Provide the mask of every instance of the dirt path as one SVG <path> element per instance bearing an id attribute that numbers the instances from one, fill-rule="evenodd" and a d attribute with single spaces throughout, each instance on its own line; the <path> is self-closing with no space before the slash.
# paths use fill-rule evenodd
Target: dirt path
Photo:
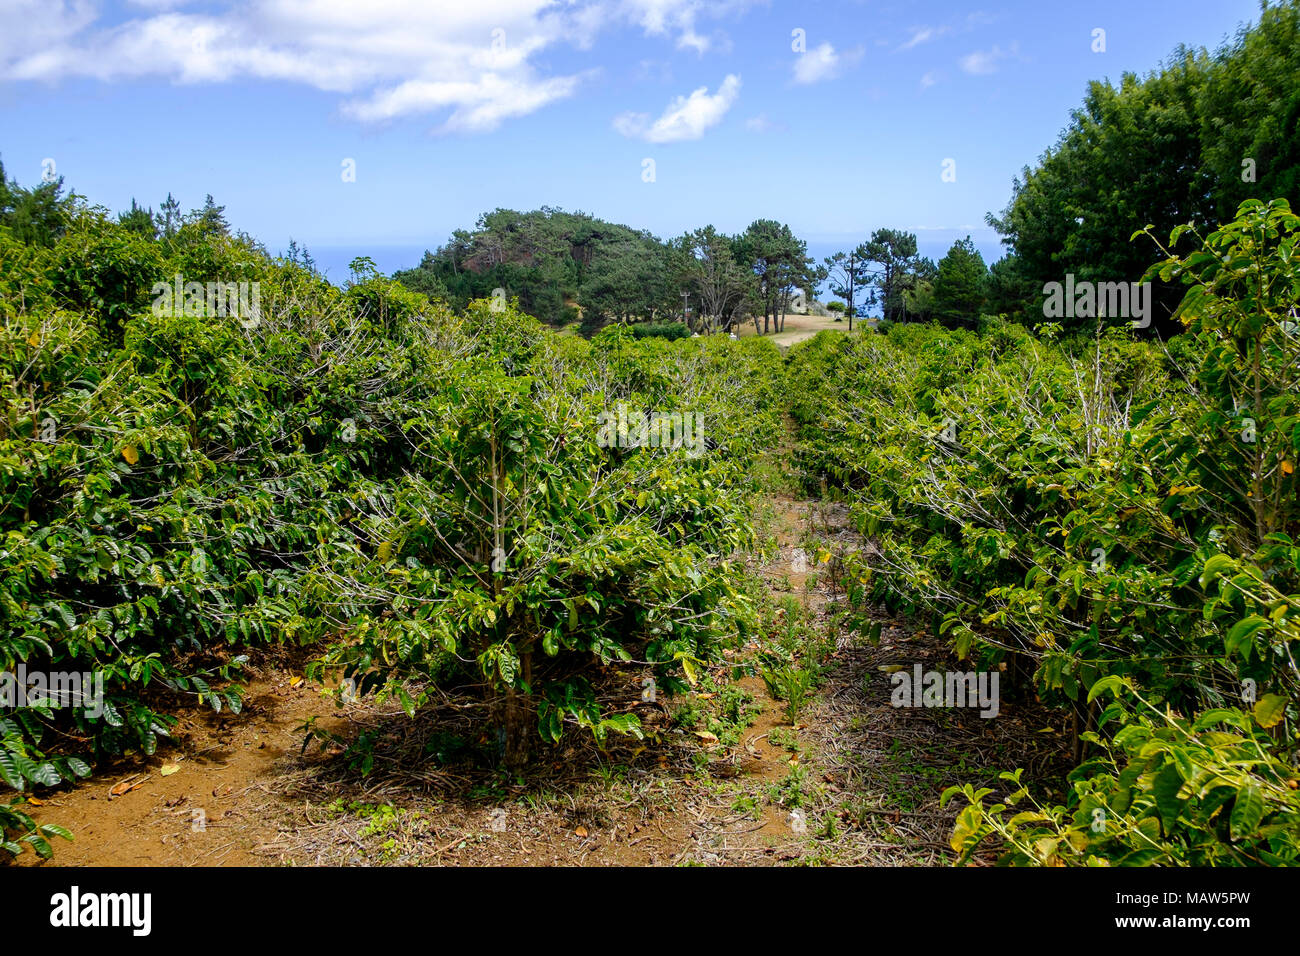
<path id="1" fill-rule="evenodd" d="M 771 333 L 766 337 L 780 348 L 785 348 L 811 338 L 823 330 L 848 331 L 848 322 L 841 317 L 838 321 L 834 313 L 822 316 L 813 314 L 788 314 L 785 319 L 784 328 L 781 332 Z M 752 322 L 745 322 L 738 327 L 737 334 L 741 337 L 757 335 Z M 855 330 L 868 327 L 875 320 L 855 319 L 853 326 Z"/>
<path id="2" fill-rule="evenodd" d="M 279 773 L 296 763 L 304 735 L 297 730 L 310 715 L 327 712 L 328 703 L 284 662 L 254 667 L 241 714 L 215 714 L 209 709 L 182 711 L 169 743 L 161 742 L 157 755 L 149 758 L 124 758 L 99 771 L 87 783 L 49 795 L 33 813 L 40 822 L 58 822 L 74 832 L 74 842 L 56 840 L 53 864 L 75 866 L 253 865 L 267 861 L 257 848 L 264 841 L 267 812 L 278 810 L 272 792 Z M 37 860 L 25 853 L 20 862 L 31 866 Z"/>
<path id="3" fill-rule="evenodd" d="M 811 851 L 804 827 L 776 794 L 800 761 L 796 735 L 756 675 L 730 680 L 725 666 L 705 674 L 698 691 L 642 712 L 643 723 L 659 733 L 661 746 L 620 746 L 603 755 L 565 750 L 534 779 L 522 784 L 485 769 L 458 773 L 413 765 L 404 752 L 366 778 L 348 769 L 339 751 L 302 754 L 304 721 L 326 714 L 326 728 L 345 733 L 349 724 L 318 686 L 302 679 L 299 666 L 264 661 L 253 676 L 242 716 L 195 710 L 181 715 L 170 745 L 153 758 L 120 761 L 85 784 L 51 796 L 33 811 L 41 821 L 59 822 L 75 832 L 75 843 L 59 842 L 53 864 L 72 866 L 132 865 L 401 864 L 617 864 L 744 863 L 799 858 Z M 807 574 L 781 580 L 795 546 L 803 507 L 787 502 L 777 513 L 776 550 L 762 573 L 771 581 L 800 591 L 813 608 L 825 604 L 824 595 L 802 591 Z M 402 714 L 357 704 L 341 712 L 360 726 L 408 737 L 412 723 Z M 737 660 L 760 648 L 755 644 L 735 654 Z"/>
<path id="4" fill-rule="evenodd" d="M 746 865 L 785 862 L 852 864 L 939 864 L 950 859 L 946 841 L 955 808 L 938 809 L 939 792 L 953 781 L 996 785 L 996 772 L 1042 756 L 1058 743 L 1013 712 L 986 722 L 969 713 L 893 708 L 886 667 L 939 664 L 948 656 L 939 641 L 901 619 L 882 618 L 879 646 L 845 629 L 840 596 L 833 587 L 836 562 L 817 558 L 859 546 L 843 507 L 776 496 L 761 504 L 764 540 L 750 567 L 762 581 L 762 634 L 705 674 L 691 693 L 637 706 L 649 739 L 617 742 L 604 752 L 581 740 L 558 751 L 524 780 L 456 756 L 480 732 L 454 712 L 410 720 L 400 710 L 358 701 L 341 711 L 301 674 L 301 664 L 282 658 L 258 663 L 243 715 L 183 714 L 171 744 L 153 758 L 121 761 L 83 785 L 51 795 L 33 813 L 74 830 L 75 843 L 58 842 L 54 865 L 126 865 Z M 820 676 L 792 721 L 756 672 L 762 660 Z M 320 726 L 348 738 L 364 732 L 373 740 L 374 771 L 361 776 L 338 745 L 303 750 L 305 720 L 323 714 Z M 625 703 L 640 698 L 640 673 L 610 668 L 603 686 Z"/>

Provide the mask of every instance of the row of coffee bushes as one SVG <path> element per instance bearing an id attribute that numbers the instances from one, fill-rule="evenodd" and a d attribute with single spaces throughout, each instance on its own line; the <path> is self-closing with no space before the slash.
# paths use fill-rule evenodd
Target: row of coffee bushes
<path id="1" fill-rule="evenodd" d="M 1300 450 L 1300 275 L 1290 254 L 1300 223 L 1281 202 L 1244 204 L 1236 221 L 1202 239 L 1185 259 L 1172 255 L 1157 268 L 1190 289 L 1180 314 L 1188 333 L 1166 344 L 1136 341 L 1123 329 L 1066 341 L 989 322 L 981 334 L 903 326 L 851 339 L 826 333 L 792 352 L 790 374 L 800 438 L 797 455 L 810 480 L 844 490 L 861 531 L 874 539 L 879 552 L 849 557 L 851 596 L 861 608 L 877 602 L 928 615 L 959 656 L 992 667 L 1008 660 L 1026 664 L 1040 698 L 1074 711 L 1080 732 L 1066 802 L 1043 801 L 1011 771 L 1003 793 L 966 787 L 952 843 L 960 859 L 998 844 L 1004 862 L 1020 864 L 1290 864 L 1300 855 L 1300 798 L 1295 767 L 1300 616 L 1300 513 L 1295 472 Z"/>
<path id="2" fill-rule="evenodd" d="M 124 751 L 154 752 L 183 704 L 240 710 L 239 670 L 250 647 L 269 642 L 320 644 L 320 669 L 335 664 L 415 711 L 433 681 L 486 686 L 484 718 L 502 727 L 506 759 L 522 760 L 537 736 L 556 741 L 566 727 L 636 733 L 634 719 L 598 708 L 584 673 L 605 660 L 634 658 L 658 669 L 662 680 L 688 679 L 751 614 L 729 562 L 749 537 L 747 497 L 751 462 L 776 440 L 782 364 L 769 344 L 635 339 L 616 329 L 592 343 L 555 336 L 512 307 L 484 300 L 460 315 L 362 267 L 345 288 L 200 221 L 151 239 L 81 206 L 53 244 L 24 244 L 0 226 L 0 669 L 9 678 L 0 705 L 0 780 L 20 793 L 89 775 L 97 761 Z M 0 806 L 2 846 L 15 854 L 25 842 L 44 855 L 58 827 L 35 828 L 16 795 Z"/>

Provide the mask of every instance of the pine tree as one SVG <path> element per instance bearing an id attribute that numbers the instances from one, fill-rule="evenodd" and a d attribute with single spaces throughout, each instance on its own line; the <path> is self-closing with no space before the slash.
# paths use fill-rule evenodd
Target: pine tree
<path id="1" fill-rule="evenodd" d="M 225 207 L 216 204 L 212 195 L 207 193 L 203 208 L 191 212 L 191 220 L 197 222 L 205 234 L 212 234 L 229 235 L 230 229 L 229 224 L 224 215 Z"/>
<path id="2" fill-rule="evenodd" d="M 170 192 L 165 201 L 161 204 L 159 213 L 157 215 L 157 221 L 159 230 L 163 236 L 169 238 L 175 235 L 181 224 L 182 220 L 179 203 Z"/>
<path id="3" fill-rule="evenodd" d="M 969 236 L 963 240 L 956 242 L 938 265 L 938 274 L 934 280 L 932 310 L 935 317 L 946 326 L 975 326 L 984 303 L 987 269 L 982 257 Z"/>
<path id="4" fill-rule="evenodd" d="M 19 241 L 28 244 L 49 247 L 65 232 L 69 213 L 76 197 L 70 192 L 66 197 L 62 193 L 64 180 L 61 176 L 51 182 L 43 182 L 32 188 L 21 187 L 16 181 L 7 179 L 0 164 L 0 224 L 8 226 Z"/>
<path id="5" fill-rule="evenodd" d="M 152 240 L 158 238 L 158 228 L 153 210 L 139 206 L 133 196 L 130 211 L 118 213 L 119 223 L 126 228 Z"/>

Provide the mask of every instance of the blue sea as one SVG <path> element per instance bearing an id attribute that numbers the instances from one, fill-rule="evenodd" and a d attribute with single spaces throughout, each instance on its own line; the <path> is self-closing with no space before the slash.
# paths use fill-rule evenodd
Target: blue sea
<path id="1" fill-rule="evenodd" d="M 318 269 L 333 283 L 341 285 L 350 278 L 349 264 L 357 257 L 367 256 L 373 260 L 381 274 L 390 275 L 397 271 L 418 266 L 426 249 L 433 252 L 445 238 L 433 240 L 426 246 L 404 245 L 370 245 L 362 244 L 342 246 L 307 246 L 307 250 L 315 261 Z M 284 250 L 268 247 L 272 254 L 282 253 Z"/>

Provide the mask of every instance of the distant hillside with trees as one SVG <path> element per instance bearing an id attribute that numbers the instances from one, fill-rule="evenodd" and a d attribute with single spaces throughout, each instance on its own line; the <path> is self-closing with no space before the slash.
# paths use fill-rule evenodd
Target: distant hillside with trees
<path id="1" fill-rule="evenodd" d="M 757 318 L 756 325 L 762 332 L 779 331 L 797 296 L 809 298 L 824 275 L 807 254 L 807 245 L 787 225 L 768 219 L 757 220 L 741 234 L 728 237 L 709 225 L 665 241 L 646 231 L 606 221 L 585 213 L 544 207 L 527 213 L 500 208 L 479 217 L 473 230 L 456 230 L 447 243 L 426 254 L 418 267 L 397 272 L 394 277 L 410 288 L 462 308 L 471 300 L 500 294 L 519 301 L 521 309 L 555 326 L 580 321 L 589 334 L 608 324 L 679 324 L 693 331 L 728 331 L 740 322 Z"/>

